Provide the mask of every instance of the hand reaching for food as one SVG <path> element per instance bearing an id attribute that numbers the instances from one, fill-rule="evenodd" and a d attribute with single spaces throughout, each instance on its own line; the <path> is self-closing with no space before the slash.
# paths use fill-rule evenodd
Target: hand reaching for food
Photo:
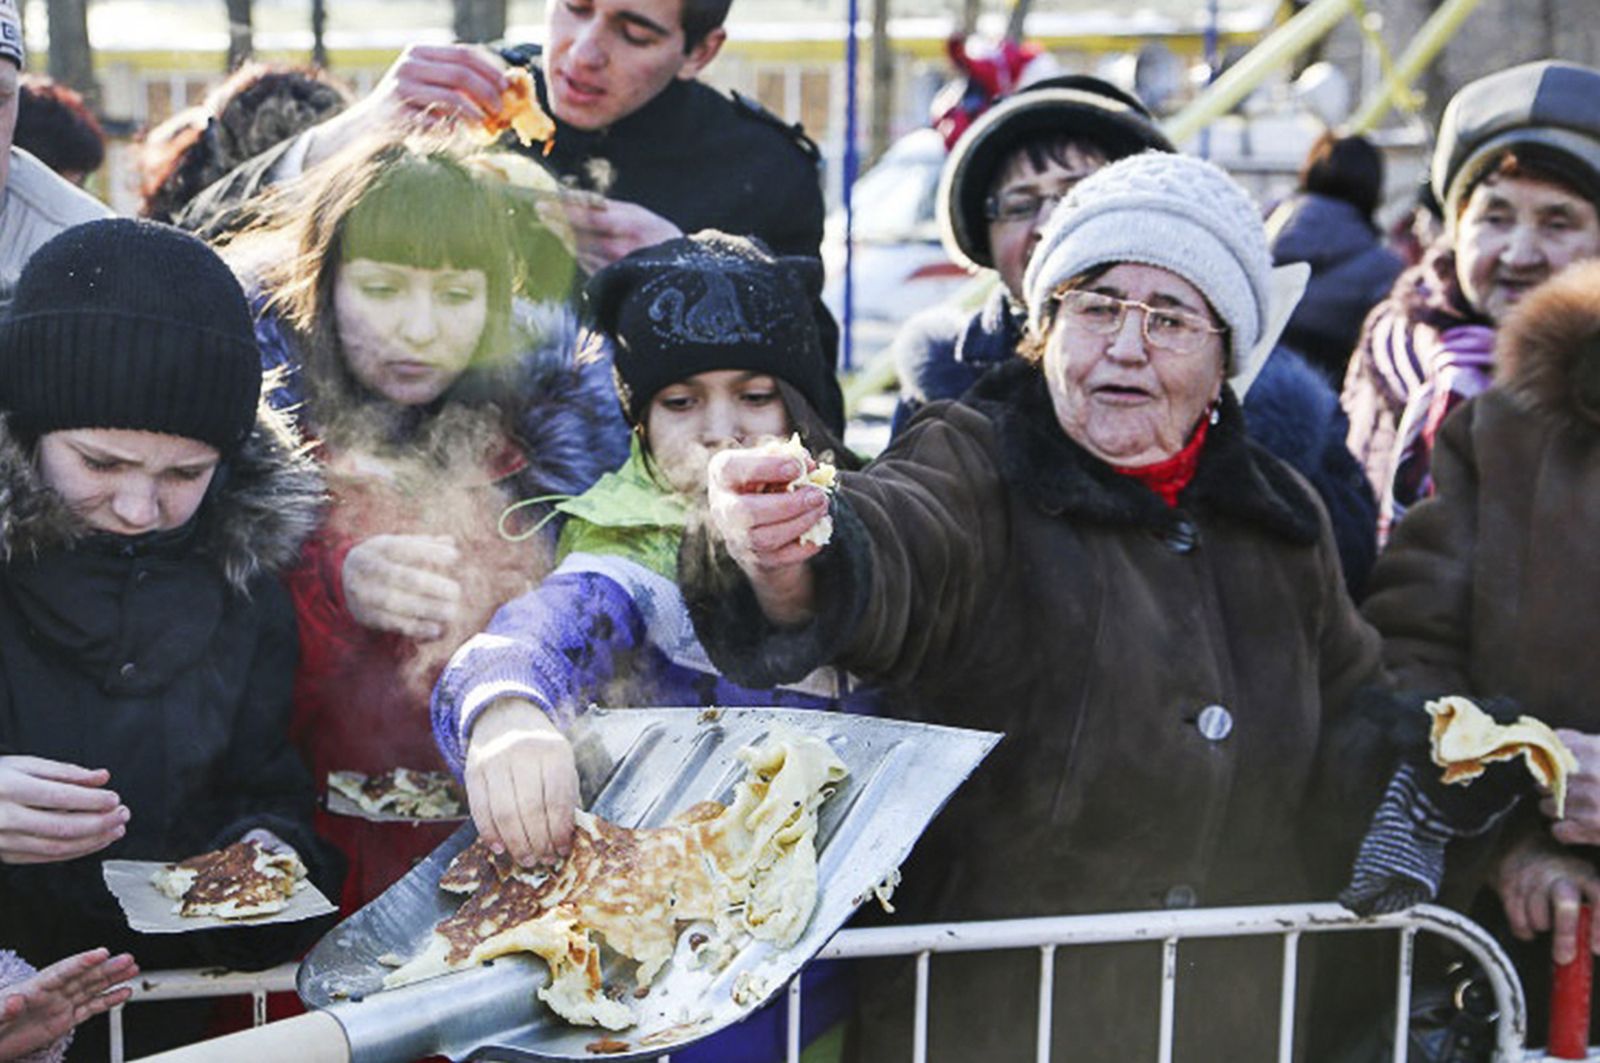
<path id="1" fill-rule="evenodd" d="M 123 836 L 131 814 L 114 791 L 106 789 L 110 773 L 103 769 L 88 769 L 75 764 L 29 756 L 0 756 L 0 863 L 23 864 L 70 860 L 101 850 Z"/>
<path id="2" fill-rule="evenodd" d="M 464 774 L 470 811 L 481 837 L 496 851 L 507 851 L 519 864 L 530 866 L 564 856 L 570 849 L 579 797 L 578 777 L 572 747 L 566 738 L 536 705 L 522 699 L 504 698 L 486 707 L 474 722 L 469 739 Z"/>
<path id="3" fill-rule="evenodd" d="M 22 1059 L 51 1046 L 82 1021 L 127 1001 L 132 991 L 124 984 L 140 973 L 132 957 L 125 953 L 112 957 L 104 947 L 72 955 L 10 985 L 0 985 L 0 1060 Z"/>

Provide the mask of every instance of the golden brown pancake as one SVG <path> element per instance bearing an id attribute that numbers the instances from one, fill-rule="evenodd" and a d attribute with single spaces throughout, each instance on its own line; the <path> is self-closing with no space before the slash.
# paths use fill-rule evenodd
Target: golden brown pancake
<path id="1" fill-rule="evenodd" d="M 1465 784 L 1483 774 L 1489 762 L 1509 760 L 1520 755 L 1536 781 L 1552 795 L 1559 819 L 1564 813 L 1568 774 L 1578 769 L 1577 759 L 1548 725 L 1526 714 L 1510 725 L 1500 725 L 1468 698 L 1453 696 L 1429 702 L 1425 707 L 1431 716 L 1431 752 L 1434 763 L 1444 769 L 1442 781 L 1448 784 Z"/>
<path id="2" fill-rule="evenodd" d="M 449 773 L 397 768 L 371 776 L 351 771 L 329 772 L 328 787 L 343 795 L 367 813 L 385 813 L 419 819 L 455 818 L 464 815 L 464 797 L 458 784 Z"/>
<path id="3" fill-rule="evenodd" d="M 496 138 L 509 127 L 525 147 L 537 142 L 544 142 L 546 155 L 553 144 L 554 123 L 537 102 L 530 74 L 524 68 L 514 67 L 507 71 L 508 88 L 503 90 L 498 113 L 487 116 L 483 124 L 484 131 L 490 138 Z"/>
<path id="4" fill-rule="evenodd" d="M 305 884 L 306 869 L 294 853 L 269 853 L 256 841 L 236 843 L 223 849 L 195 856 L 155 872 L 151 881 L 162 892 L 180 902 L 175 909 L 181 916 L 235 919 L 275 913 L 286 908 L 292 895 Z"/>
<path id="5" fill-rule="evenodd" d="M 507 869 L 480 841 L 460 853 L 441 879 L 441 887 L 457 891 L 472 883 L 477 889 L 456 913 L 440 922 L 424 951 L 385 979 L 385 987 L 402 985 L 517 951 L 532 951 L 547 961 L 552 977 L 539 996 L 570 1022 L 621 1030 L 635 1021 L 631 1007 L 607 994 L 601 978 L 600 945 L 637 962 L 636 986 L 646 990 L 673 954 L 679 929 L 690 922 L 712 922 L 724 939 L 749 935 L 785 948 L 798 939 L 810 917 L 817 891 L 815 839 L 817 808 L 847 772 L 823 740 L 777 730 L 764 745 L 739 751 L 750 770 L 730 805 L 701 801 L 663 828 L 623 828 L 579 810 L 571 853 L 551 876 Z"/>

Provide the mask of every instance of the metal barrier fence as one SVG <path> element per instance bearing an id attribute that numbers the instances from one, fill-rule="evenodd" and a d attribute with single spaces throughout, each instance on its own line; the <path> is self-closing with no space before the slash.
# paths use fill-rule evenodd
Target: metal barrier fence
<path id="1" fill-rule="evenodd" d="M 916 981 L 913 1063 L 926 1061 L 929 966 L 931 955 L 994 950 L 1038 949 L 1040 958 L 1039 1011 L 1036 1059 L 1042 1063 L 1050 1061 L 1055 949 L 1092 944 L 1160 942 L 1162 946 L 1159 1063 L 1172 1061 L 1178 944 L 1185 939 L 1275 936 L 1283 937 L 1283 971 L 1280 1003 L 1278 1060 L 1282 1063 L 1292 1060 L 1300 938 L 1305 934 L 1388 929 L 1400 934 L 1393 1061 L 1405 1063 L 1415 937 L 1420 932 L 1434 933 L 1459 945 L 1481 964 L 1493 990 L 1497 1015 L 1494 1059 L 1502 1063 L 1544 1058 L 1540 1052 L 1525 1056 L 1526 1010 L 1521 984 L 1503 951 L 1482 928 L 1458 913 L 1426 904 L 1392 915 L 1362 918 L 1333 903 L 1120 913 L 844 930 L 820 951 L 819 958 L 844 960 L 900 956 L 915 957 Z M 255 974 L 172 971 L 141 974 L 129 1004 L 165 999 L 252 995 L 256 1024 L 265 1022 L 266 993 L 293 989 L 295 967 L 287 965 Z M 787 1061 L 799 1063 L 802 991 L 797 977 L 787 989 Z M 111 1013 L 111 1059 L 123 1063 L 121 1007 Z"/>

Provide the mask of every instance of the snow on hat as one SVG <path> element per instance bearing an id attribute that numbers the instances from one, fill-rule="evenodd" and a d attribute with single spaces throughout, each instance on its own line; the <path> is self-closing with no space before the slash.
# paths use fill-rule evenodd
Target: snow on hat
<path id="1" fill-rule="evenodd" d="M 1053 292 L 1066 281 L 1096 267 L 1131 261 L 1168 269 L 1197 287 L 1230 331 L 1228 370 L 1235 392 L 1242 398 L 1271 348 L 1260 341 L 1270 336 L 1275 323 L 1272 267 L 1261 216 L 1250 195 L 1221 169 L 1200 159 L 1173 154 L 1145 153 L 1112 164 L 1083 180 L 1052 213 L 1027 269 L 1024 284 L 1031 325 L 1038 330 Z"/>

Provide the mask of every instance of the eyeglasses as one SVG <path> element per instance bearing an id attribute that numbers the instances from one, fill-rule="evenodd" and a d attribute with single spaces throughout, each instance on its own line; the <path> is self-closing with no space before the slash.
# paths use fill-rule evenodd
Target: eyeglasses
<path id="1" fill-rule="evenodd" d="M 1053 176 L 1061 183 L 1052 191 L 1041 194 L 1032 187 L 1003 190 L 985 199 L 985 216 L 990 222 L 1015 223 L 1032 221 L 1051 211 L 1076 185 L 1100 168 L 1094 164 L 1087 167 L 1076 172 L 1056 171 Z"/>
<path id="2" fill-rule="evenodd" d="M 1011 223 L 1030 222 L 1053 209 L 1067 194 L 1071 187 L 1043 195 L 1026 191 L 1020 191 L 991 196 L 985 201 L 985 215 L 991 222 Z"/>
<path id="3" fill-rule="evenodd" d="M 1059 307 L 1074 325 L 1099 335 L 1112 335 L 1120 331 L 1129 308 L 1143 310 L 1141 331 L 1144 339 L 1151 347 L 1183 354 L 1195 353 L 1203 346 L 1208 336 L 1225 333 L 1226 329 L 1215 326 L 1199 314 L 1179 309 L 1155 306 L 1098 292 L 1075 289 L 1058 294 Z"/>

